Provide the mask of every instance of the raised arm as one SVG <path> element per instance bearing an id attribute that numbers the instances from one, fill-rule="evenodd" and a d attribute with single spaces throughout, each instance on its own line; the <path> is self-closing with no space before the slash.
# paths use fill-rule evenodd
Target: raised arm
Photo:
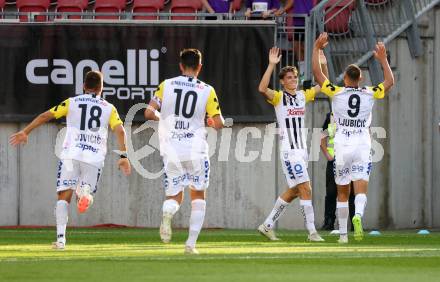
<path id="1" fill-rule="evenodd" d="M 28 125 L 23 129 L 15 134 L 11 135 L 9 141 L 11 145 L 16 146 L 20 144 L 26 144 L 28 140 L 28 136 L 31 132 L 34 129 L 48 122 L 54 118 L 55 118 L 55 114 L 48 110 L 37 117 Z"/>
<path id="2" fill-rule="evenodd" d="M 325 57 L 324 53 L 321 49 L 320 51 L 319 62 L 320 63 L 321 69 L 326 78 L 327 76 L 328 78 L 328 72 L 327 61 Z M 321 85 L 319 84 L 317 84 L 313 87 L 315 91 L 315 93 L 319 93 L 321 90 Z"/>
<path id="3" fill-rule="evenodd" d="M 390 66 L 387 59 L 387 54 L 385 46 L 382 42 L 378 42 L 376 45 L 375 51 L 373 51 L 375 57 L 380 63 L 383 69 L 384 75 L 384 79 L 383 83 L 384 87 L 384 91 L 387 92 L 394 84 L 394 77 Z"/>
<path id="4" fill-rule="evenodd" d="M 327 76 L 324 73 L 321 67 L 320 60 L 320 55 L 325 62 L 326 60 L 325 56 L 322 51 L 327 45 L 328 43 L 328 38 L 327 33 L 323 32 L 325 33 L 320 34 L 318 38 L 315 42 L 312 55 L 312 69 L 315 80 L 319 85 L 321 85 L 327 80 Z"/>
<path id="5" fill-rule="evenodd" d="M 261 94 L 267 99 L 271 101 L 274 97 L 274 92 L 272 89 L 268 88 L 272 75 L 273 71 L 278 63 L 280 62 L 281 57 L 280 53 L 280 49 L 276 47 L 274 47 L 270 49 L 269 54 L 269 63 L 267 68 L 260 82 L 258 89 Z"/>

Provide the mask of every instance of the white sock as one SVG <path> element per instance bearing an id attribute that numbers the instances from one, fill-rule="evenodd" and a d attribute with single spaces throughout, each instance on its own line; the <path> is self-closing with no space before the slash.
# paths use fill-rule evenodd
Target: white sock
<path id="1" fill-rule="evenodd" d="M 359 214 L 362 218 L 363 216 L 367 201 L 367 197 L 366 194 L 362 193 L 355 195 L 355 202 L 354 200 L 355 206 L 355 214 Z"/>
<path id="2" fill-rule="evenodd" d="M 300 208 L 304 218 L 304 222 L 305 226 L 309 233 L 310 234 L 316 233 L 316 230 L 314 222 L 314 211 L 311 200 L 300 200 Z"/>
<path id="3" fill-rule="evenodd" d="M 196 244 L 196 242 L 200 232 L 203 225 L 205 215 L 206 207 L 206 201 L 201 199 L 195 199 L 197 200 L 193 200 L 191 204 L 192 206 L 190 218 L 190 222 L 189 235 L 188 239 L 186 242 L 186 246 L 188 246 L 194 248 Z"/>
<path id="4" fill-rule="evenodd" d="M 169 200 L 165 200 L 163 204 L 163 215 L 168 214 L 166 215 L 174 216 L 175 213 L 179 210 L 180 206 L 178 202 L 176 200 L 172 199 L 167 199 Z"/>
<path id="5" fill-rule="evenodd" d="M 273 229 L 274 226 L 276 222 L 281 216 L 285 211 L 289 203 L 286 202 L 280 197 L 279 196 L 275 203 L 273 209 L 269 215 L 264 222 L 264 226 L 268 229 Z"/>
<path id="6" fill-rule="evenodd" d="M 349 215 L 348 201 L 346 202 L 339 202 L 338 200 L 337 205 L 337 211 L 339 226 L 339 230 L 341 235 L 346 235 L 347 233 L 347 223 Z"/>
<path id="7" fill-rule="evenodd" d="M 69 204 L 67 201 L 63 200 L 58 200 L 56 204 L 55 211 L 57 230 L 57 242 L 60 242 L 64 244 L 66 243 L 66 237 L 65 232 L 66 234 L 66 228 L 68 220 L 68 208 Z"/>

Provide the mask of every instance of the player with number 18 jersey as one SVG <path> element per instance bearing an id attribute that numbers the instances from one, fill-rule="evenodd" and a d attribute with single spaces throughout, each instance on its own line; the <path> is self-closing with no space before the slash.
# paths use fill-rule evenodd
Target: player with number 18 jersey
<path id="1" fill-rule="evenodd" d="M 74 190 L 76 193 L 78 213 L 84 213 L 93 202 L 93 195 L 97 192 L 97 187 L 107 150 L 108 126 L 112 129 L 117 137 L 121 158 L 118 162 L 118 167 L 128 176 L 132 170 L 126 154 L 125 131 L 116 109 L 112 104 L 101 98 L 103 86 L 103 75 L 98 71 L 89 71 L 86 75 L 84 85 L 84 94 L 67 99 L 58 105 L 41 114 L 22 130 L 11 136 L 10 141 L 11 145 L 26 144 L 30 131 L 55 118 L 66 117 L 67 126 L 59 162 L 56 182 L 58 198 L 55 209 L 57 232 L 57 241 L 52 244 L 54 249 L 64 249 L 66 242 L 66 229 L 68 218 L 68 209 Z"/>

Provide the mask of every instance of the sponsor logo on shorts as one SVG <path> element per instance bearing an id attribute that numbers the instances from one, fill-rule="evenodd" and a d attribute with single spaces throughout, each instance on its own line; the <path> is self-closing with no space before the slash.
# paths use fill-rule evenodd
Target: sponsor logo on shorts
<path id="1" fill-rule="evenodd" d="M 69 187 L 76 186 L 77 184 L 77 180 L 73 179 L 68 179 L 70 180 L 66 180 L 60 181 L 62 180 L 57 180 L 57 186 L 65 186 Z"/>
<path id="2" fill-rule="evenodd" d="M 196 175 L 192 175 L 192 174 L 187 173 L 180 176 L 176 177 L 172 179 L 173 185 L 177 185 L 182 182 L 188 180 L 193 182 L 194 183 L 199 183 L 200 179 L 200 177 Z"/>
<path id="3" fill-rule="evenodd" d="M 363 165 L 352 165 L 352 172 L 364 172 L 365 169 Z"/>
<path id="4" fill-rule="evenodd" d="M 348 175 L 349 175 L 350 171 L 350 170 L 349 168 L 346 168 L 338 170 L 338 176 L 341 177 Z"/>

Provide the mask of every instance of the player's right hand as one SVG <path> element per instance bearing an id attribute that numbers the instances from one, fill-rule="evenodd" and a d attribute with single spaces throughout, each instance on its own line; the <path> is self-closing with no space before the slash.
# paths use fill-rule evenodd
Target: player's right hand
<path id="1" fill-rule="evenodd" d="M 20 131 L 10 136 L 9 141 L 9 142 L 12 146 L 16 146 L 22 144 L 26 144 L 28 141 L 28 136 L 24 131 Z"/>
<path id="2" fill-rule="evenodd" d="M 118 169 L 120 169 L 126 177 L 127 176 L 131 174 L 131 165 L 128 159 L 129 158 L 122 158 L 118 160 Z"/>
<path id="3" fill-rule="evenodd" d="M 319 35 L 320 36 L 316 39 L 315 43 L 315 47 L 319 49 L 324 49 L 328 44 L 328 34 L 325 32 L 324 32 Z"/>
<path id="4" fill-rule="evenodd" d="M 378 42 L 375 47 L 375 50 L 373 52 L 375 58 L 380 61 L 382 60 L 386 60 L 387 59 L 387 55 L 386 48 L 383 42 Z"/>
<path id="5" fill-rule="evenodd" d="M 269 63 L 271 64 L 275 64 L 275 65 L 279 63 L 281 58 L 281 55 L 279 55 L 280 51 L 280 49 L 276 47 L 272 47 L 269 52 Z"/>

